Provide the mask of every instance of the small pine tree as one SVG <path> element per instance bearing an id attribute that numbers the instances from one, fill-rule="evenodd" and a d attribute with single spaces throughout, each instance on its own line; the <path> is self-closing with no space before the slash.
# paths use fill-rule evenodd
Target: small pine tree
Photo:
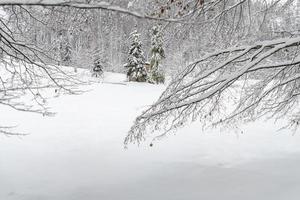
<path id="1" fill-rule="evenodd" d="M 93 76 L 97 77 L 101 77 L 103 74 L 103 64 L 105 63 L 105 59 L 103 57 L 104 53 L 100 50 L 98 46 L 97 46 L 92 53 L 93 62 L 92 75 Z"/>
<path id="2" fill-rule="evenodd" d="M 144 65 L 145 63 L 145 59 L 144 54 L 142 48 L 142 44 L 140 40 L 140 35 L 136 30 L 130 34 L 131 44 L 128 54 L 128 62 L 124 66 L 127 70 L 127 76 L 130 82 L 131 81 L 142 82 L 146 82 L 148 78 L 147 70 L 146 69 Z"/>
<path id="3" fill-rule="evenodd" d="M 151 50 L 150 69 L 150 73 L 149 82 L 156 83 L 164 83 L 165 79 L 163 71 L 160 68 L 160 64 L 161 60 L 165 58 L 165 52 L 163 46 L 163 38 L 162 31 L 160 26 L 153 26 L 150 33 L 151 35 Z"/>

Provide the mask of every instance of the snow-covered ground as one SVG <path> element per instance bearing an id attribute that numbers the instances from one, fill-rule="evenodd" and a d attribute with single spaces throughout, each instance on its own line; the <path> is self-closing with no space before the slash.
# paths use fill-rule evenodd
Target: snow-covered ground
<path id="1" fill-rule="evenodd" d="M 153 147 L 149 146 L 149 140 L 140 146 L 131 145 L 128 150 L 123 148 L 123 141 L 134 119 L 142 110 L 155 101 L 163 90 L 165 86 L 137 83 L 111 84 L 117 82 L 123 82 L 126 78 L 121 74 L 105 73 L 105 83 L 97 83 L 83 88 L 92 90 L 81 95 L 71 96 L 67 95 L 49 99 L 49 106 L 58 114 L 53 117 L 44 117 L 39 115 L 14 111 L 6 107 L 0 107 L 0 124 L 9 125 L 19 124 L 18 129 L 31 134 L 25 137 L 7 137 L 0 134 L 0 200 L 201 200 L 298 200 L 300 196 L 300 175 L 298 168 L 300 164 L 300 135 L 293 135 L 288 130 L 277 132 L 282 124 L 261 121 L 241 127 L 243 134 L 223 132 L 216 130 L 203 132 L 200 125 L 195 123 L 178 131 L 175 136 L 171 136 L 155 143 Z"/>

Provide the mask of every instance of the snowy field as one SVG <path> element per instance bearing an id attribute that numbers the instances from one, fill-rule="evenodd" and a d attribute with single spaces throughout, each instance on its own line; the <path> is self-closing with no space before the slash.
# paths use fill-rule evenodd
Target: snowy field
<path id="1" fill-rule="evenodd" d="M 202 132 L 200 124 L 195 123 L 178 131 L 173 135 L 155 143 L 153 147 L 149 146 L 150 140 L 139 146 L 132 145 L 126 150 L 123 146 L 123 141 L 134 119 L 142 110 L 155 101 L 166 86 L 136 83 L 112 84 L 106 82 L 125 82 L 125 76 L 121 74 L 105 73 L 105 83 L 96 83 L 82 88 L 92 90 L 81 95 L 72 96 L 66 95 L 49 99 L 49 105 L 57 115 L 53 117 L 44 117 L 39 115 L 14 111 L 6 107 L 1 107 L 0 120 L 3 125 L 19 125 L 17 129 L 31 134 L 25 137 L 9 137 L 0 135 L 0 200 L 221 200 L 298 200 L 300 196 L 300 174 L 298 168 L 300 164 L 300 134 L 293 135 L 288 131 L 276 131 L 283 125 L 261 121 L 242 127 L 243 134 L 232 132 L 221 132 L 217 130 Z"/>

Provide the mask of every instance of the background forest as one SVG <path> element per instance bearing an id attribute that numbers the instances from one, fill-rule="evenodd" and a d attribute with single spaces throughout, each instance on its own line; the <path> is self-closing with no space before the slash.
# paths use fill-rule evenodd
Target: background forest
<path id="1" fill-rule="evenodd" d="M 172 23 L 162 20 L 141 20 L 133 16 L 101 9 L 79 9 L 68 7 L 50 7 L 26 6 L 26 10 L 23 6 L 5 7 L 7 15 L 5 17 L 14 34 L 26 41 L 39 47 L 51 57 L 47 62 L 54 64 L 66 65 L 83 68 L 87 68 L 92 65 L 93 57 L 99 56 L 107 71 L 124 72 L 123 66 L 126 62 L 128 49 L 130 44 L 129 37 L 130 33 L 136 30 L 140 33 L 144 52 L 148 61 L 150 56 L 151 40 L 150 31 L 153 26 L 159 24 L 163 26 L 164 44 L 167 59 L 164 60 L 164 67 L 166 71 L 178 70 L 195 59 L 221 48 L 253 43 L 257 41 L 268 39 L 274 39 L 293 35 L 297 32 L 299 23 L 299 10 L 295 9 L 295 2 L 291 1 L 284 4 L 272 4 L 267 1 L 251 1 L 236 7 L 234 11 L 226 13 L 218 19 L 217 15 L 222 11 L 222 3 L 203 13 L 199 12 L 196 16 L 188 16 L 188 19 L 181 20 L 186 13 L 190 11 L 194 1 L 183 1 L 179 0 L 169 1 L 124 0 L 120 1 L 110 1 L 115 5 L 152 16 L 163 18 L 170 18 L 179 19 Z M 235 5 L 235 1 L 227 2 L 226 6 Z"/>

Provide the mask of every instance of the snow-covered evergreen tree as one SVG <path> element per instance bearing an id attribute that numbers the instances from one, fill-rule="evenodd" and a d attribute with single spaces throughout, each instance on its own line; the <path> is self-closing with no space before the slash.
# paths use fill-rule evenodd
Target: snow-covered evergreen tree
<path id="1" fill-rule="evenodd" d="M 96 46 L 92 54 L 93 60 L 92 76 L 99 77 L 101 77 L 103 73 L 103 65 L 104 61 L 103 57 L 102 57 L 104 53 L 100 51 L 99 47 L 97 46 Z"/>
<path id="2" fill-rule="evenodd" d="M 153 83 L 163 83 L 165 79 L 164 76 L 164 74 L 161 68 L 160 69 L 160 64 L 161 60 L 165 58 L 165 52 L 163 46 L 163 37 L 160 26 L 153 26 L 151 30 L 151 50 L 150 69 L 150 77 L 149 81 Z"/>
<path id="3" fill-rule="evenodd" d="M 142 44 L 140 40 L 140 35 L 136 30 L 130 34 L 131 44 L 128 54 L 128 62 L 123 66 L 128 69 L 127 70 L 127 76 L 129 80 L 129 81 L 146 82 L 148 78 L 148 75 L 146 69 L 144 65 L 145 63 L 145 59 L 144 54 L 142 48 Z"/>

